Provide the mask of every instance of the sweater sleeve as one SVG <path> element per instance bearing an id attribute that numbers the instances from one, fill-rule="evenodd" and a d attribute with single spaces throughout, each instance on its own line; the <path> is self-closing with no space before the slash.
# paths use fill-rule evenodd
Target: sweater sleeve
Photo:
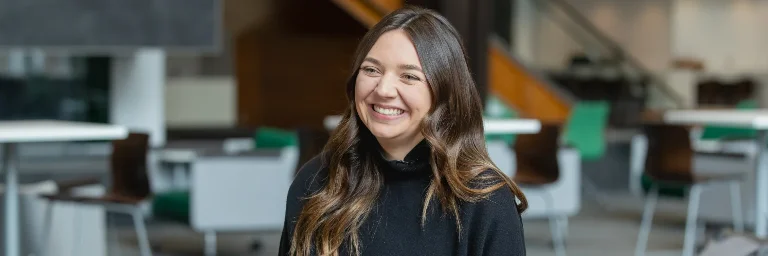
<path id="1" fill-rule="evenodd" d="M 314 157 L 303 166 L 298 172 L 289 190 L 286 201 L 286 205 L 284 225 L 282 230 L 278 255 L 283 256 L 288 256 L 290 251 L 291 244 L 296 222 L 303 208 L 304 202 L 303 198 L 310 195 L 321 187 L 323 181 L 327 175 L 327 171 L 322 166 L 319 157 Z"/>

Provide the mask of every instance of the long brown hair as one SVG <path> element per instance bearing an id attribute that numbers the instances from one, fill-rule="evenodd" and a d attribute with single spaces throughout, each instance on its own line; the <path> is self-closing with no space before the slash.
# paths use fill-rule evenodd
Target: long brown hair
<path id="1" fill-rule="evenodd" d="M 351 77 L 347 81 L 346 91 L 349 104 L 340 123 L 331 136 L 323 151 L 321 158 L 329 173 L 324 187 L 308 198 L 298 218 L 291 243 L 290 255 L 306 256 L 313 252 L 319 255 L 338 255 L 340 247 L 344 242 L 348 243 L 350 253 L 359 255 L 361 251 L 358 231 L 376 202 L 383 185 L 383 178 L 375 163 L 378 154 L 375 138 L 360 120 L 354 104 L 355 85 L 360 65 L 378 38 L 387 31 L 401 29 L 407 33 L 415 47 L 433 96 L 432 108 L 420 125 L 422 133 L 431 149 L 431 161 L 432 179 L 424 199 L 421 224 L 426 222 L 427 211 L 431 201 L 436 199 L 443 211 L 455 217 L 459 235 L 461 231 L 459 208 L 460 202 L 474 202 L 484 199 L 492 192 L 503 187 L 510 189 L 519 201 L 517 208 L 522 213 L 527 207 L 527 202 L 520 189 L 493 164 L 487 153 L 483 128 L 482 104 L 466 62 L 465 50 L 455 29 L 444 17 L 431 10 L 408 6 L 387 15 L 364 36 L 357 49 Z"/>

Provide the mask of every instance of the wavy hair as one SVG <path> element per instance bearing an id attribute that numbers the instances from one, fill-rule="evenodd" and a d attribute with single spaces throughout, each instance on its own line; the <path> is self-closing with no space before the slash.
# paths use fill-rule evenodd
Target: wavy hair
<path id="1" fill-rule="evenodd" d="M 319 255 L 338 255 L 340 247 L 346 242 L 350 253 L 359 255 L 361 251 L 358 230 L 365 221 L 376 201 L 383 186 L 383 178 L 376 164 L 376 157 L 380 157 L 376 140 L 360 119 L 354 105 L 355 85 L 360 66 L 369 51 L 380 36 L 388 31 L 400 29 L 407 33 L 415 47 L 433 96 L 432 107 L 420 125 L 420 130 L 431 149 L 430 161 L 432 176 L 424 201 L 421 219 L 422 226 L 426 223 L 429 206 L 435 200 L 445 213 L 453 214 L 460 235 L 462 227 L 459 216 L 460 202 L 475 202 L 487 198 L 491 192 L 501 188 L 511 189 L 519 202 L 516 208 L 522 213 L 527 207 L 527 201 L 518 187 L 492 163 L 486 150 L 481 101 L 467 64 L 465 50 L 458 33 L 446 18 L 431 10 L 408 6 L 388 14 L 365 34 L 356 51 L 352 74 L 347 82 L 346 91 L 349 103 L 338 126 L 332 134 L 321 155 L 324 165 L 328 167 L 329 174 L 322 189 L 308 197 L 296 223 L 290 250 L 291 255 L 308 256 L 313 252 Z"/>

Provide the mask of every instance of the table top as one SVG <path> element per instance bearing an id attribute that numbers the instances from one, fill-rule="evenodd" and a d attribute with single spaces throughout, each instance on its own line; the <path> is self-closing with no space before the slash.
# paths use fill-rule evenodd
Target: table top
<path id="1" fill-rule="evenodd" d="M 123 139 L 128 136 L 128 132 L 127 128 L 117 125 L 51 120 L 25 120 L 21 121 L 0 121 L 0 143 L 18 143 L 41 142 L 76 141 L 99 140 L 112 140 Z"/>
<path id="2" fill-rule="evenodd" d="M 534 119 L 484 119 L 484 126 L 485 134 L 531 134 L 538 133 L 541 128 L 541 121 Z"/>
<path id="3" fill-rule="evenodd" d="M 540 121 L 533 119 L 484 119 L 485 133 L 488 134 L 527 134 L 538 133 L 541 128 L 541 124 Z M 341 120 L 341 116 L 327 116 L 324 121 L 324 125 L 326 129 L 331 130 L 335 128 Z"/>
<path id="4" fill-rule="evenodd" d="M 699 125 L 717 125 L 737 127 L 751 128 L 763 130 L 768 130 L 768 111 L 764 110 L 709 110 L 699 109 L 697 110 L 673 110 L 667 111 L 664 115 L 664 122 L 674 124 Z"/>

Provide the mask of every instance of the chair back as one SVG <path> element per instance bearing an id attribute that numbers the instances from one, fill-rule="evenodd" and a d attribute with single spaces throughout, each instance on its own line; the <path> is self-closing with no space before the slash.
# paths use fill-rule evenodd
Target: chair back
<path id="1" fill-rule="evenodd" d="M 583 160 L 598 160 L 604 156 L 605 152 L 605 132 L 608 120 L 608 116 L 610 109 L 608 102 L 604 101 L 583 101 L 576 104 L 571 111 L 564 133 L 563 142 L 568 146 L 576 148 L 579 152 Z"/>
<path id="2" fill-rule="evenodd" d="M 735 139 L 749 139 L 754 138 L 758 135 L 756 129 L 732 127 L 722 126 L 710 125 L 704 127 L 700 139 L 703 140 Z M 756 109 L 760 107 L 757 101 L 750 99 L 746 100 L 742 100 L 736 105 L 736 109 L 741 110 L 745 110 Z"/>
<path id="3" fill-rule="evenodd" d="M 149 135 L 144 133 L 135 133 L 131 132 L 126 139 L 113 141 L 113 149 L 111 157 L 111 185 L 110 194 L 117 195 L 137 199 L 142 199 L 150 196 L 151 192 L 150 181 L 148 175 L 148 165 L 147 158 L 149 147 Z"/>
<path id="4" fill-rule="evenodd" d="M 647 154 L 645 164 L 645 173 L 652 178 L 658 180 L 688 182 L 693 180 L 693 158 L 695 153 L 692 147 L 689 129 L 687 126 L 664 124 L 649 124 L 645 126 L 645 133 L 648 141 Z"/>
<path id="5" fill-rule="evenodd" d="M 514 146 L 517 168 L 514 176 L 514 180 L 524 183 L 529 183 L 526 181 L 532 181 L 541 184 L 555 182 L 559 177 L 560 173 L 558 161 L 560 126 L 555 124 L 542 123 L 541 130 L 535 134 L 521 134 L 517 136 Z"/>

